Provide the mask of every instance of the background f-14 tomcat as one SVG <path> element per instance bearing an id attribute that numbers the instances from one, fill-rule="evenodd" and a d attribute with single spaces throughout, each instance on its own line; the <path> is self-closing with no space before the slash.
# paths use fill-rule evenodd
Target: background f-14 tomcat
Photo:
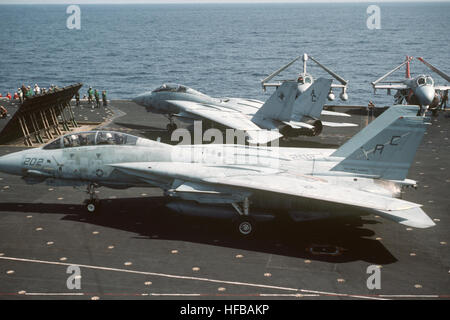
<path id="1" fill-rule="evenodd" d="M 0 157 L 0 171 L 23 176 L 24 180 L 29 183 L 45 182 L 58 185 L 87 185 L 91 197 L 86 205 L 89 212 L 97 211 L 99 202 L 95 197 L 94 189 L 99 186 L 115 188 L 125 188 L 137 186 L 159 187 L 169 196 L 178 200 L 168 205 L 174 210 L 198 214 L 208 212 L 211 216 L 236 218 L 239 233 L 250 234 L 254 227 L 254 220 L 273 217 L 282 212 L 286 212 L 295 220 L 313 219 L 331 215 L 373 213 L 409 226 L 421 228 L 431 227 L 435 223 L 420 209 L 421 205 L 396 198 L 402 186 L 415 186 L 416 182 L 405 178 L 426 128 L 426 118 L 417 115 L 418 106 L 393 106 L 337 150 L 327 149 L 256 147 L 241 145 L 193 145 L 173 146 L 121 133 L 106 131 L 89 132 L 66 135 L 41 148 L 31 149 Z"/>
<path id="2" fill-rule="evenodd" d="M 284 81 L 269 98 L 266 102 L 252 99 L 234 98 L 214 98 L 186 86 L 177 84 L 164 84 L 153 91 L 144 93 L 134 98 L 133 101 L 145 107 L 148 111 L 167 115 L 170 122 L 167 126 L 168 131 L 176 130 L 176 125 L 173 120 L 174 117 L 192 120 L 204 120 L 230 128 L 245 131 L 249 138 L 249 142 L 255 144 L 264 144 L 284 136 L 291 137 L 302 135 L 316 136 L 322 132 L 323 126 L 340 127 L 358 126 L 352 123 L 343 123 L 324 121 L 320 120 L 321 114 L 349 117 L 347 114 L 322 110 L 331 88 L 331 79 L 320 78 L 315 81 L 309 75 L 309 83 L 304 83 L 297 80 Z"/>

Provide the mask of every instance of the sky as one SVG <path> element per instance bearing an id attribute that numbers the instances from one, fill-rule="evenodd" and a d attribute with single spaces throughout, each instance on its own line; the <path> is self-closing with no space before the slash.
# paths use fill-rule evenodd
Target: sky
<path id="1" fill-rule="evenodd" d="M 282 2 L 289 3 L 316 3 L 323 2 L 321 3 L 340 2 L 367 3 L 396 2 L 429 2 L 425 0 L 353 0 L 283 0 L 279 1 L 275 0 L 206 0 L 77 0 L 13 0 L 0 0 L 0 4 L 102 4 L 106 3 L 113 4 L 124 4 L 139 3 L 143 4 L 148 3 L 160 4 L 167 3 L 272 3 Z M 449 2 L 450 0 L 433 0 L 439 2 Z"/>

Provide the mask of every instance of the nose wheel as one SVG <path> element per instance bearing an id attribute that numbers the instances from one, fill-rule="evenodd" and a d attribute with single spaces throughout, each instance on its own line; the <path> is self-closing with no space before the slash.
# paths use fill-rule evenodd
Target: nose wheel
<path id="1" fill-rule="evenodd" d="M 92 214 L 94 213 L 98 213 L 100 208 L 100 201 L 97 196 L 95 192 L 95 190 L 98 186 L 94 184 L 89 184 L 87 188 L 87 194 L 88 192 L 90 198 L 85 201 L 85 207 L 88 213 Z"/>
<path id="2" fill-rule="evenodd" d="M 97 200 L 93 200 L 95 201 L 90 201 L 86 204 L 86 208 L 89 213 L 96 213 L 98 211 L 99 207 L 99 201 Z"/>
<path id="3" fill-rule="evenodd" d="M 237 228 L 240 235 L 245 236 L 249 236 L 253 233 L 254 229 L 254 224 L 252 220 L 248 219 L 240 219 L 237 224 Z"/>
<path id="4" fill-rule="evenodd" d="M 248 197 L 245 197 L 242 203 L 232 203 L 232 205 L 237 212 L 239 217 L 235 223 L 237 231 L 239 235 L 245 237 L 249 237 L 254 234 L 255 228 L 255 223 L 253 219 L 249 215 L 249 211 L 250 203 Z"/>

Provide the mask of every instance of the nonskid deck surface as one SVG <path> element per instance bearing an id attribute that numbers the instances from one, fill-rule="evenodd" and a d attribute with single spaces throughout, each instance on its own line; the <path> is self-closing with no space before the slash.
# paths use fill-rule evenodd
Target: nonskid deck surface
<path id="1" fill-rule="evenodd" d="M 375 216 L 353 217 L 300 223 L 284 222 L 260 224 L 254 238 L 245 240 L 234 235 L 230 223 L 219 220 L 179 216 L 164 207 L 167 200 L 158 188 L 135 188 L 124 190 L 99 189 L 103 213 L 99 216 L 91 216 L 85 213 L 82 203 L 86 196 L 85 191 L 67 187 L 56 188 L 43 185 L 27 185 L 18 177 L 0 173 L 0 299 L 62 298 L 73 299 L 174 298 L 288 299 L 347 298 L 369 299 L 414 297 L 419 298 L 449 298 L 450 292 L 449 208 L 450 168 L 449 119 L 443 113 L 433 120 L 416 156 L 408 177 L 419 181 L 419 189 L 406 190 L 403 199 L 423 204 L 423 209 L 436 223 L 435 227 L 427 229 L 413 229 Z M 145 112 L 134 104 L 124 101 L 113 101 L 110 109 L 127 113 L 106 127 L 153 138 L 169 138 L 164 128 L 167 122 L 164 117 Z M 324 129 L 324 137 L 302 138 L 287 144 L 336 147 L 349 138 L 354 132 L 342 130 L 338 134 Z M 366 268 L 372 264 L 381 268 L 381 290 L 368 290 Z M 79 265 L 81 272 L 81 289 L 68 289 L 66 281 L 70 275 L 66 272 L 69 265 Z M 1 146 L 0 155 L 22 149 L 18 147 Z M 364 116 L 355 117 L 353 121 L 365 123 Z"/>

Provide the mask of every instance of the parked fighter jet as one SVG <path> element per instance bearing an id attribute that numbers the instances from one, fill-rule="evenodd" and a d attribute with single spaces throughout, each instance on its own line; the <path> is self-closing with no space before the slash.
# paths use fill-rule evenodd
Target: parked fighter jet
<path id="1" fill-rule="evenodd" d="M 274 87 L 278 88 L 280 86 L 286 81 L 297 81 L 299 84 L 299 90 L 302 94 L 306 90 L 314 83 L 314 79 L 312 75 L 307 72 L 307 61 L 309 60 L 313 61 L 316 65 L 325 71 L 335 79 L 339 84 L 332 83 L 327 97 L 329 101 L 333 101 L 336 98 L 333 92 L 333 88 L 338 88 L 342 89 L 340 96 L 341 100 L 346 101 L 348 100 L 347 88 L 348 86 L 348 81 L 322 64 L 313 57 L 305 53 L 304 54 L 295 58 L 291 61 L 277 70 L 272 73 L 261 81 L 261 84 L 264 91 L 266 91 L 267 87 Z M 293 65 L 293 64 L 301 58 L 302 58 L 303 64 L 303 68 L 302 72 L 297 75 L 296 80 L 280 80 L 273 82 L 268 82 Z M 332 111 L 329 115 L 333 115 Z"/>
<path id="2" fill-rule="evenodd" d="M 348 214 L 373 213 L 409 226 L 420 228 L 432 227 L 435 223 L 420 209 L 421 205 L 396 198 L 402 186 L 415 186 L 416 182 L 405 178 L 425 130 L 427 118 L 416 116 L 418 106 L 402 106 L 389 109 L 337 150 L 325 149 L 258 147 L 239 145 L 170 145 L 121 133 L 106 131 L 70 133 L 40 148 L 29 149 L 0 157 L 0 171 L 21 176 L 30 184 L 45 182 L 50 185 L 86 186 L 91 199 L 87 200 L 87 211 L 92 212 L 98 210 L 99 204 L 94 191 L 99 186 L 114 188 L 143 187 L 157 187 L 163 189 L 166 195 L 180 200 L 168 206 L 179 212 L 220 217 L 236 217 L 238 231 L 244 235 L 250 234 L 254 227 L 254 220 L 271 219 L 280 214 L 287 213 L 295 220 L 313 219 Z"/>
<path id="3" fill-rule="evenodd" d="M 319 119 L 321 112 L 331 113 L 338 116 L 350 116 L 343 113 L 324 111 L 322 109 L 331 84 L 331 80 L 321 78 L 306 89 L 296 81 L 286 81 L 279 87 L 265 103 L 253 99 L 231 98 L 213 98 L 186 86 L 175 84 L 165 84 L 151 92 L 144 93 L 133 99 L 134 102 L 146 107 L 147 111 L 167 114 L 170 122 L 167 126 L 168 131 L 176 130 L 176 125 L 173 121 L 173 117 L 195 120 L 206 119 L 229 128 L 246 131 L 249 137 L 249 143 L 266 143 L 282 136 L 317 135 L 321 133 L 323 125 L 340 127 L 357 125 L 350 123 L 323 122 Z"/>
<path id="4" fill-rule="evenodd" d="M 450 89 L 449 85 L 436 86 L 431 76 L 427 75 L 420 75 L 414 78 L 411 78 L 410 69 L 410 62 L 415 58 L 407 56 L 404 62 L 372 83 L 375 93 L 377 89 L 386 89 L 388 94 L 390 94 L 392 90 L 397 90 L 395 97 L 395 104 L 404 104 L 420 105 L 420 113 L 424 107 L 431 110 L 435 113 L 439 104 L 439 97 L 436 91 L 442 91 Z M 406 74 L 404 80 L 394 81 L 385 81 L 383 80 L 405 65 L 406 67 Z M 422 57 L 416 58 L 425 64 L 430 69 L 438 74 L 447 81 L 450 81 L 450 77 L 446 74 L 424 60 Z"/>

